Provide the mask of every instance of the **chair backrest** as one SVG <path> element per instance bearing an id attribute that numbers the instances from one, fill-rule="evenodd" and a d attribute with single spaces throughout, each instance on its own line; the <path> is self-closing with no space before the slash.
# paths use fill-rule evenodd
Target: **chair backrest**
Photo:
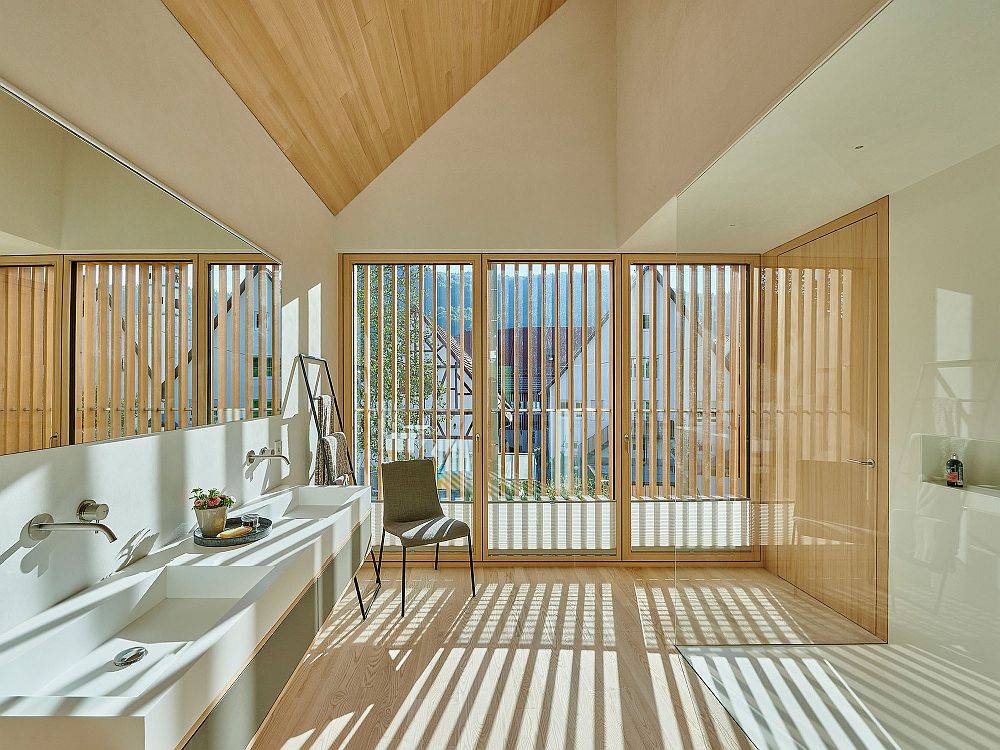
<path id="1" fill-rule="evenodd" d="M 380 490 L 379 497 L 383 504 L 383 522 L 402 522 L 422 520 L 443 515 L 443 511 L 439 500 L 434 462 L 429 459 L 403 461 L 382 463 L 379 468 L 380 482 Z"/>

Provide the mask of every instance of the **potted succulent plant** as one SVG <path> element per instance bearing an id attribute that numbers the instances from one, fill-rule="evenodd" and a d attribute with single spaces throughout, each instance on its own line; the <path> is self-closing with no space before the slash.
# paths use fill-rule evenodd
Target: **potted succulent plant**
<path id="1" fill-rule="evenodd" d="M 222 493 L 220 489 L 214 488 L 207 491 L 200 488 L 194 488 L 191 493 L 192 508 L 195 512 L 199 528 L 203 537 L 214 538 L 225 529 L 228 508 L 235 505 L 236 501 L 233 497 Z"/>

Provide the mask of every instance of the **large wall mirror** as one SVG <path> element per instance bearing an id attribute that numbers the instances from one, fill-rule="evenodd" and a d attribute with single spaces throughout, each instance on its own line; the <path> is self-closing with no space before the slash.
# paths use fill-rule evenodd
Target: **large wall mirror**
<path id="1" fill-rule="evenodd" d="M 0 455 L 57 446 L 125 438 L 208 424 L 279 414 L 280 263 L 124 163 L 6 86 L 0 88 Z"/>

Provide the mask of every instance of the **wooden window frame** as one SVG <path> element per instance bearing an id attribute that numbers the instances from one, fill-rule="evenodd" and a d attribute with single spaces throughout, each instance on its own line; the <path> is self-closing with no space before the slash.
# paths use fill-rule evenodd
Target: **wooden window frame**
<path id="1" fill-rule="evenodd" d="M 268 265 L 280 268 L 283 264 L 261 253 L 203 253 L 197 255 L 197 278 L 201 280 L 195 290 L 196 302 L 198 309 L 200 337 L 196 339 L 197 394 L 200 407 L 198 424 L 203 425 L 229 423 L 223 421 L 213 422 L 211 418 L 212 409 L 211 396 L 211 338 L 210 289 L 211 267 L 219 265 Z M 273 369 L 271 413 L 232 421 L 243 421 L 250 419 L 268 418 L 280 414 L 282 410 L 280 352 L 280 323 L 281 301 L 280 292 L 275 303 L 274 326 L 275 330 L 267 357 L 279 364 Z"/>
<path id="2" fill-rule="evenodd" d="M 75 410 L 76 373 L 74 365 L 76 322 L 74 315 L 76 300 L 75 276 L 77 264 L 93 264 L 118 262 L 153 263 L 191 263 L 192 272 L 193 307 L 192 334 L 192 352 L 196 355 L 201 334 L 199 321 L 204 314 L 198 303 L 198 290 L 201 285 L 201 277 L 198 270 L 199 253 L 97 253 L 64 255 L 63 280 L 66 351 L 64 362 L 65 371 L 63 400 L 67 433 L 67 445 L 85 445 L 169 432 L 174 430 L 160 430 L 128 436 L 119 436 L 98 440 L 75 442 L 73 414 Z M 201 426 L 205 423 L 199 420 L 199 388 L 196 368 L 192 395 L 192 427 Z M 197 358 L 193 363 L 197 369 Z"/>
<path id="3" fill-rule="evenodd" d="M 231 264 L 261 264 L 282 267 L 281 263 L 262 253 L 199 253 L 185 252 L 167 253 L 108 253 L 49 254 L 39 255 L 8 255 L 0 257 L 0 266 L 47 266 L 53 268 L 53 283 L 55 287 L 55 347 L 59 354 L 54 363 L 57 392 L 53 407 L 59 437 L 52 447 L 89 444 L 142 436 L 146 434 L 119 436 L 87 443 L 74 441 L 75 378 L 74 353 L 76 330 L 74 311 L 76 298 L 75 279 L 77 264 L 127 262 L 191 263 L 192 297 L 192 340 L 193 364 L 191 401 L 192 405 L 192 422 L 188 427 L 211 425 L 208 397 L 208 360 L 211 345 L 208 282 L 209 266 Z M 272 361 L 272 413 L 265 418 L 281 411 L 280 376 L 280 291 L 275 306 L 275 333 L 267 357 Z"/>
<path id="4" fill-rule="evenodd" d="M 500 565 L 661 565 L 673 563 L 696 566 L 760 567 L 762 551 L 759 538 L 759 482 L 757 438 L 759 431 L 759 283 L 760 255 L 740 253 L 676 253 L 552 252 L 438 252 L 412 253 L 361 252 L 340 254 L 340 301 L 338 338 L 341 356 L 333 374 L 345 404 L 353 405 L 354 266 L 360 264 L 424 264 L 469 263 L 473 264 L 474 396 L 474 430 L 480 437 L 475 444 L 475 474 L 473 494 L 473 551 L 476 562 Z M 618 345 L 617 371 L 626 373 L 630 367 L 628 339 L 629 301 L 629 267 L 635 263 L 652 263 L 748 266 L 749 301 L 744 327 L 747 355 L 747 411 L 745 418 L 748 496 L 751 507 L 750 549 L 737 551 L 632 552 L 624 530 L 629 529 L 628 473 L 616 466 L 613 471 L 616 497 L 616 555 L 569 554 L 519 555 L 488 553 L 486 526 L 488 467 L 490 439 L 484 400 L 488 367 L 486 346 L 487 270 L 489 263 L 506 261 L 559 262 L 610 262 L 612 266 L 612 304 L 618 313 L 613 332 Z M 614 460 L 626 455 L 624 410 L 629 396 L 627 378 L 621 377 L 612 390 Z M 433 561 L 433 548 L 425 551 L 414 550 L 407 559 L 423 563 Z M 441 551 L 441 561 L 465 561 L 465 551 Z M 344 408 L 345 432 L 354 435 L 353 408 Z M 399 562 L 399 552 L 386 548 L 386 561 Z"/>
<path id="5" fill-rule="evenodd" d="M 759 431 L 759 401 L 758 364 L 760 357 L 760 343 L 757 326 L 761 257 L 755 254 L 703 253 L 641 253 L 622 255 L 623 270 L 621 276 L 623 307 L 620 315 L 622 328 L 631 320 L 630 270 L 633 265 L 700 265 L 704 266 L 737 265 L 747 266 L 748 296 L 742 334 L 746 343 L 745 383 L 745 436 L 743 448 L 747 467 L 746 486 L 750 511 L 750 548 L 730 551 L 700 550 L 657 551 L 653 550 L 632 550 L 631 535 L 624 541 L 622 560 L 628 562 L 650 562 L 687 564 L 750 564 L 758 566 L 763 562 L 759 530 L 760 497 L 759 488 L 760 474 L 756 457 L 756 444 Z M 623 524 L 631 531 L 631 488 L 624 477 L 619 502 Z M 631 355 L 631 331 L 623 330 L 622 356 L 627 360 Z M 630 377 L 621 386 L 621 404 L 627 409 L 630 399 Z M 621 433 L 624 448 L 625 427 L 623 423 Z"/>

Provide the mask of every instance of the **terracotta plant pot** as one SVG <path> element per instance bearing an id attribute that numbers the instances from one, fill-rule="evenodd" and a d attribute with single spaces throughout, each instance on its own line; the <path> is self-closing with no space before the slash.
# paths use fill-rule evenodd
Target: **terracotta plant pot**
<path id="1" fill-rule="evenodd" d="M 224 505 L 219 507 L 198 509 L 194 510 L 202 536 L 208 538 L 214 538 L 225 529 L 227 516 L 227 509 Z"/>

